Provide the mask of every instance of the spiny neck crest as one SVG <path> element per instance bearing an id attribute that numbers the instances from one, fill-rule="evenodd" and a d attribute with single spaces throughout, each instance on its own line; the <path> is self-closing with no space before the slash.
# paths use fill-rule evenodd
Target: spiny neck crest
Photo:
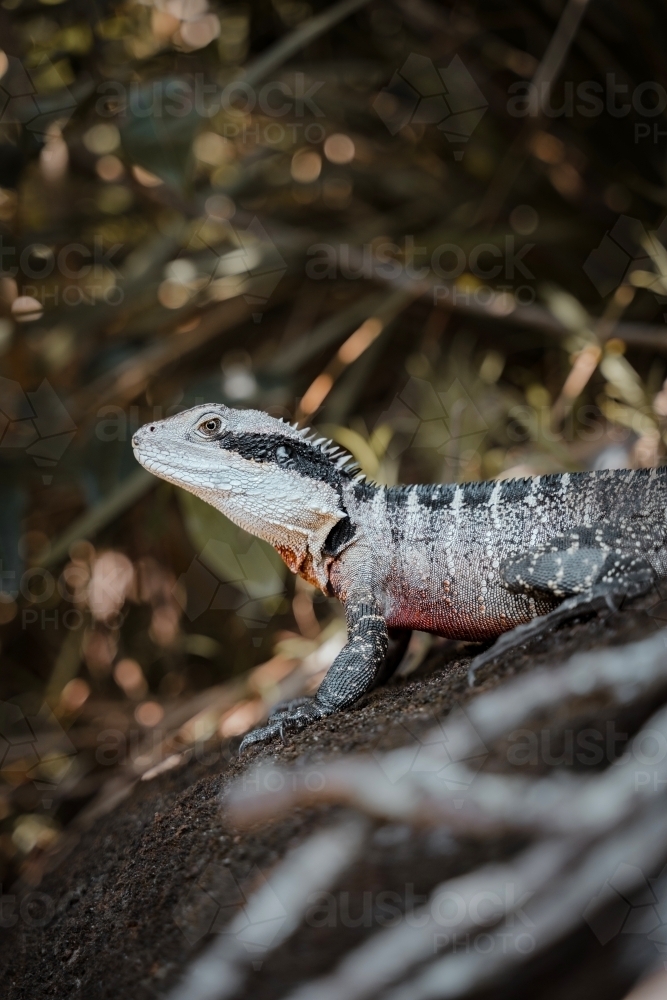
<path id="1" fill-rule="evenodd" d="M 247 461 L 270 465 L 277 469 L 323 482 L 338 488 L 343 481 L 360 482 L 365 478 L 358 465 L 349 453 L 329 439 L 319 436 L 310 428 L 300 428 L 279 418 L 272 418 L 262 413 L 263 421 L 258 421 L 250 411 L 239 411 L 237 420 L 225 422 L 213 436 L 217 447 Z"/>

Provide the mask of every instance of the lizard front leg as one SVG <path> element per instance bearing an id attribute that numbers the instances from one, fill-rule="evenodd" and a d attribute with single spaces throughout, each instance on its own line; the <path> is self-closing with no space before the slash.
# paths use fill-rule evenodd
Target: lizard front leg
<path id="1" fill-rule="evenodd" d="M 352 704 L 373 687 L 382 672 L 388 649 L 388 629 L 377 602 L 370 593 L 348 595 L 345 605 L 348 635 L 346 644 L 331 665 L 314 698 L 310 699 L 301 698 L 282 706 L 278 706 L 266 725 L 247 734 L 242 741 L 239 752 L 256 743 L 303 729 L 312 722 L 330 715 Z"/>

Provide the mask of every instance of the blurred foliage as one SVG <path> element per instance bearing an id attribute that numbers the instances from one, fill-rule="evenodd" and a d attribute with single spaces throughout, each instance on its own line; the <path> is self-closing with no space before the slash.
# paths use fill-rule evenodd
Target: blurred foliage
<path id="1" fill-rule="evenodd" d="M 223 401 L 316 425 L 350 451 L 369 475 L 381 482 L 456 480 L 663 462 L 667 429 L 665 187 L 665 7 L 659 0 L 604 0 L 588 7 L 574 38 L 560 37 L 562 66 L 543 107 L 529 111 L 526 81 L 544 79 L 547 54 L 565 5 L 559 0 L 437 4 L 428 0 L 325 5 L 278 0 L 229 5 L 198 0 L 85 4 L 81 0 L 0 2 L 0 452 L 1 645 L 2 850 L 17 862 L 49 843 L 61 825 L 96 796 L 115 766 L 136 765 L 153 733 L 180 733 L 171 751 L 195 739 L 243 731 L 295 670 L 307 686 L 325 661 L 307 660 L 320 647 L 335 655 L 340 611 L 289 575 L 274 553 L 195 500 L 137 470 L 130 444 L 134 427 L 200 401 Z M 121 733 L 123 753 L 101 753 L 100 733 Z"/>

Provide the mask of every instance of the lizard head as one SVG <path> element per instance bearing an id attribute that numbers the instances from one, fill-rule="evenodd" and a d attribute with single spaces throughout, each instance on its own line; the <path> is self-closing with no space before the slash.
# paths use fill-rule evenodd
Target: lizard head
<path id="1" fill-rule="evenodd" d="M 150 472 L 193 493 L 218 509 L 241 527 L 275 546 L 290 568 L 324 589 L 327 583 L 327 557 L 324 552 L 326 540 L 336 524 L 347 516 L 343 501 L 343 488 L 357 473 L 349 456 L 324 439 L 315 440 L 308 429 L 302 430 L 258 410 L 237 410 L 221 404 L 203 404 L 169 418 L 143 425 L 132 438 L 135 457 Z"/>

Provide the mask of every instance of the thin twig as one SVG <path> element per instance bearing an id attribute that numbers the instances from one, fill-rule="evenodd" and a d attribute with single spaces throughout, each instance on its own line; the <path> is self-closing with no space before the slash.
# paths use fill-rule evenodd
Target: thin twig
<path id="1" fill-rule="evenodd" d="M 242 79 L 253 86 L 260 82 L 292 56 L 354 12 L 367 4 L 370 0 L 342 0 L 321 13 L 310 18 L 248 65 L 242 73 Z"/>

